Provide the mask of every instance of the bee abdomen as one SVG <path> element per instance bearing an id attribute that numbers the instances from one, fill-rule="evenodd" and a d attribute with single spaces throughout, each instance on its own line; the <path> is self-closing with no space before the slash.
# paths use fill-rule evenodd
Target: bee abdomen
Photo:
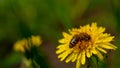
<path id="1" fill-rule="evenodd" d="M 79 41 L 79 39 L 80 39 L 77 35 L 73 37 L 70 42 L 69 48 L 73 48 Z"/>

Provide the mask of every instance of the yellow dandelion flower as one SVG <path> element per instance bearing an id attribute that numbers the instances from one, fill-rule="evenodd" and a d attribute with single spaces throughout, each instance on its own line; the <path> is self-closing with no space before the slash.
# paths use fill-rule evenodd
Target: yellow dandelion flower
<path id="1" fill-rule="evenodd" d="M 33 45 L 38 46 L 42 43 L 42 41 L 40 37 L 41 36 L 31 36 L 31 41 Z"/>
<path id="2" fill-rule="evenodd" d="M 95 55 L 100 59 L 102 60 L 103 58 L 102 53 L 101 55 L 101 51 L 103 53 L 107 53 L 106 49 L 111 49 L 115 50 L 117 47 L 110 43 L 113 40 L 114 36 L 109 35 L 111 34 L 105 33 L 104 34 L 105 28 L 103 27 L 98 27 L 96 23 L 92 23 L 91 25 L 81 26 L 79 27 L 81 28 L 74 28 L 71 30 L 69 30 L 69 34 L 64 32 L 63 33 L 64 38 L 59 40 L 60 45 L 56 47 L 58 48 L 57 49 L 56 54 L 59 54 L 58 58 L 60 58 L 60 61 L 66 60 L 64 61 L 67 63 L 71 61 L 74 62 L 76 61 L 76 68 L 80 68 L 81 64 L 84 65 L 86 61 L 86 57 L 89 58 L 94 54 Z"/>
<path id="3" fill-rule="evenodd" d="M 24 53 L 26 49 L 27 50 L 28 50 L 33 46 L 39 46 L 42 42 L 41 38 L 39 37 L 41 36 L 31 36 L 31 37 L 27 39 L 23 39 L 18 41 L 14 44 L 14 49 L 15 51 L 19 51 Z"/>
<path id="4" fill-rule="evenodd" d="M 22 39 L 24 40 L 17 41 L 14 45 L 14 50 L 16 51 L 20 51 L 24 53 L 25 52 L 25 48 L 28 48 L 28 43 L 26 39 Z"/>

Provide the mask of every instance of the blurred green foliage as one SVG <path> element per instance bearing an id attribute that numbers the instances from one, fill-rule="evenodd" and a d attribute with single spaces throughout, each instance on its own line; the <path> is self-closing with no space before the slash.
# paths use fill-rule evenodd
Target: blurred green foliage
<path id="1" fill-rule="evenodd" d="M 119 50 L 120 44 L 120 27 L 119 29 L 120 23 L 120 0 L 0 0 L 0 68 L 7 68 L 5 67 L 12 68 L 17 68 L 19 67 L 15 67 L 20 63 L 21 56 L 19 56 L 19 54 L 14 53 L 13 49 L 12 48 L 15 41 L 22 38 L 26 37 L 30 37 L 32 35 L 39 35 L 42 37 L 43 41 L 43 45 L 58 45 L 58 39 L 60 39 L 63 31 L 67 31 L 69 29 L 73 27 L 78 27 L 87 23 L 96 22 L 100 25 L 106 27 L 106 32 L 109 32 L 116 36 L 116 37 L 114 42 L 117 47 L 118 45 L 118 50 L 115 52 L 110 53 L 110 58 L 106 61 L 108 61 L 108 68 L 119 68 L 120 61 L 119 56 L 120 58 L 120 48 Z M 53 62 L 53 66 L 54 68 L 54 64 Z M 48 46 L 51 47 L 53 46 Z M 114 54 L 111 53 L 116 53 Z"/>

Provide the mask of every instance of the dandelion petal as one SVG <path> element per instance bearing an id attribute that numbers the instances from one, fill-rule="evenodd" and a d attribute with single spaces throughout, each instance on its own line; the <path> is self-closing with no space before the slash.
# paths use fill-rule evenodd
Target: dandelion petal
<path id="1" fill-rule="evenodd" d="M 81 64 L 79 58 L 76 62 L 76 68 L 80 68 Z"/>
<path id="2" fill-rule="evenodd" d="M 66 38 L 68 38 L 70 35 L 64 32 L 63 31 L 63 36 Z"/>
<path id="3" fill-rule="evenodd" d="M 74 55 L 74 53 L 73 53 L 67 57 L 65 61 L 67 63 L 71 60 L 73 59 Z"/>
<path id="4" fill-rule="evenodd" d="M 114 51 L 117 47 L 110 43 L 103 43 L 98 45 L 101 47 L 107 49 L 114 49 Z"/>
<path id="5" fill-rule="evenodd" d="M 97 52 L 95 48 L 92 48 L 91 50 L 93 54 L 97 54 Z"/>
<path id="6" fill-rule="evenodd" d="M 73 59 L 72 60 L 73 63 L 77 58 L 78 54 L 77 53 L 73 54 L 75 55 Z"/>
<path id="7" fill-rule="evenodd" d="M 98 51 L 97 50 L 97 54 L 96 54 L 100 60 L 103 60 L 103 58 L 102 54 Z"/>
<path id="8" fill-rule="evenodd" d="M 81 64 L 85 64 L 85 58 L 86 60 L 85 55 L 85 53 L 84 50 L 81 56 Z"/>
<path id="9" fill-rule="evenodd" d="M 91 55 L 88 49 L 87 48 L 86 53 L 86 54 L 89 59 Z"/>
<path id="10" fill-rule="evenodd" d="M 107 51 L 99 47 L 97 47 L 98 50 L 104 53 L 107 53 Z"/>

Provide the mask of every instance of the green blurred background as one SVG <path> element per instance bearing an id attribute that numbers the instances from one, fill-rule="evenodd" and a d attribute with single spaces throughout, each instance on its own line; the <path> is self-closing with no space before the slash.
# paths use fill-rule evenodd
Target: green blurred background
<path id="1" fill-rule="evenodd" d="M 66 32 L 73 27 L 78 27 L 81 25 L 89 24 L 93 22 L 97 22 L 99 26 L 103 26 L 106 27 L 106 32 L 108 32 L 115 36 L 115 39 L 113 43 L 119 48 L 115 51 L 110 51 L 107 55 L 108 57 L 106 61 L 106 65 L 102 65 L 102 68 L 120 68 L 120 48 L 119 50 L 120 44 L 120 0 L 0 0 L 0 68 L 20 68 L 22 54 L 14 52 L 13 47 L 14 43 L 18 40 L 24 38 L 30 37 L 32 35 L 40 35 L 42 38 L 43 42 L 41 46 L 43 52 L 46 57 L 46 58 L 50 66 L 50 68 L 75 68 L 75 63 L 70 63 L 60 62 L 55 53 L 56 49 L 56 46 L 59 44 L 57 40 L 62 38 L 62 32 L 64 31 Z"/>

